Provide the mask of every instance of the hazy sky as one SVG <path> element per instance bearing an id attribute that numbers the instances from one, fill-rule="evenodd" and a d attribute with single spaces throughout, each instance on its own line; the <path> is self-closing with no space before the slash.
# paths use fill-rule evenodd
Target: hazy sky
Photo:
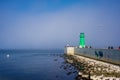
<path id="1" fill-rule="evenodd" d="M 75 46 L 79 45 L 79 35 L 82 31 L 83 32 L 85 33 L 86 41 L 86 45 L 90 45 L 96 47 L 103 47 L 112 46 L 116 47 L 120 46 L 120 0 L 0 0 L 0 49 L 21 49 L 28 48 L 26 49 L 34 48 L 41 49 L 48 48 L 46 49 L 59 48 L 64 48 L 65 44 L 70 44 Z"/>

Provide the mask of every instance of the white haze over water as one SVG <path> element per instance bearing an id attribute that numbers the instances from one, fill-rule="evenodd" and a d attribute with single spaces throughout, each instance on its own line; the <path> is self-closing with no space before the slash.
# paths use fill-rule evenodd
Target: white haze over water
<path id="1" fill-rule="evenodd" d="M 3 8 L 0 6 L 1 11 L 0 20 L 0 48 L 3 49 L 11 49 L 28 48 L 26 49 L 33 48 L 41 49 L 48 48 L 46 49 L 59 48 L 64 48 L 65 44 L 70 44 L 75 46 L 79 45 L 79 34 L 84 31 L 86 40 L 86 45 L 90 45 L 96 47 L 103 47 L 111 46 L 111 45 L 116 47 L 120 46 L 120 37 L 119 39 L 120 33 L 120 7 L 117 1 L 118 0 L 108 3 L 108 1 L 102 1 L 104 0 L 100 1 L 98 2 L 100 3 L 95 2 L 83 3 L 76 3 L 66 6 L 60 8 L 55 10 L 51 10 L 41 11 L 37 10 L 38 8 L 38 4 L 30 6 L 29 10 L 22 11 L 18 10 L 2 10 L 7 8 Z M 42 9 L 43 5 L 39 8 Z"/>

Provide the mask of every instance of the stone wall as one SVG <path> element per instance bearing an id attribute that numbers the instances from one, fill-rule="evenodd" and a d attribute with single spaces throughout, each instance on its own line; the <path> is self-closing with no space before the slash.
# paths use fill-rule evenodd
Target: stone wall
<path id="1" fill-rule="evenodd" d="M 82 56 L 91 58 L 104 61 L 107 62 L 109 62 L 115 64 L 120 65 L 120 50 L 114 49 L 101 49 L 87 48 L 75 48 L 74 50 L 75 54 L 80 55 Z"/>

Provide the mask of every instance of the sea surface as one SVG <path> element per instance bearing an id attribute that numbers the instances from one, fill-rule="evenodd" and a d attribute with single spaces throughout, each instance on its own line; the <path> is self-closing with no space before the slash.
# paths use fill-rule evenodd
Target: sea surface
<path id="1" fill-rule="evenodd" d="M 72 74 L 69 74 L 69 71 L 65 70 L 66 69 L 61 67 L 65 65 L 63 63 L 65 62 L 63 56 L 62 58 L 63 52 L 63 50 L 0 50 L 0 80 L 75 80 L 75 76 L 77 75 L 76 73 Z"/>

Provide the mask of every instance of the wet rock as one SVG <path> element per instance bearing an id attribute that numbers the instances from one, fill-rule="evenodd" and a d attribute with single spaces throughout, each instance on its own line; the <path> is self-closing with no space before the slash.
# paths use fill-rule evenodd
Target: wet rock
<path id="1" fill-rule="evenodd" d="M 64 65 L 62 65 L 61 64 L 60 69 L 63 68 Z"/>
<path id="2" fill-rule="evenodd" d="M 72 73 L 77 73 L 77 71 L 73 71 Z"/>
<path id="3" fill-rule="evenodd" d="M 58 75 L 54 76 L 57 78 L 58 78 Z"/>
<path id="4" fill-rule="evenodd" d="M 54 61 L 58 61 L 58 59 L 54 59 Z"/>
<path id="5" fill-rule="evenodd" d="M 81 75 L 79 75 L 75 77 L 75 80 L 82 80 L 82 79 Z"/>
<path id="6" fill-rule="evenodd" d="M 68 72 L 67 75 L 73 74 L 72 73 L 72 72 Z"/>
<path id="7" fill-rule="evenodd" d="M 68 68 L 66 67 L 62 68 L 65 70 Z"/>

